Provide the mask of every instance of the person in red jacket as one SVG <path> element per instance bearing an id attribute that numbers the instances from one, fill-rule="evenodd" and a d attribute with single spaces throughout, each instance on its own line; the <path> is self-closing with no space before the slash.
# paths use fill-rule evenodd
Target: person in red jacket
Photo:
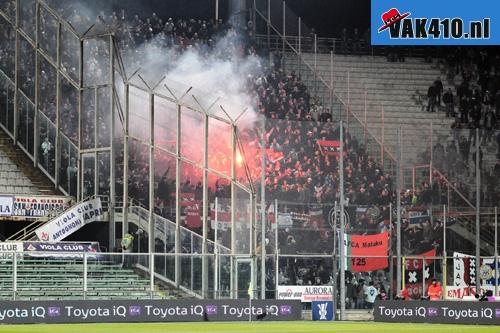
<path id="1" fill-rule="evenodd" d="M 428 295 L 430 300 L 433 301 L 437 300 L 441 300 L 442 296 L 442 288 L 440 284 L 441 283 L 438 283 L 436 279 L 432 279 L 432 284 L 429 286 L 428 291 Z"/>

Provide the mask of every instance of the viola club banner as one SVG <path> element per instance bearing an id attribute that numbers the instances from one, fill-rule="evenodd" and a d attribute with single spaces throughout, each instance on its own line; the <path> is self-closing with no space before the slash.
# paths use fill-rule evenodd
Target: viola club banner
<path id="1" fill-rule="evenodd" d="M 118 300 L 100 301 L 6 301 L 0 302 L 0 324 L 79 323 L 119 323 L 142 322 L 191 322 L 214 321 L 247 321 L 252 320 L 281 321 L 301 320 L 301 301 L 259 300 L 192 300 L 144 300 L 122 301 Z"/>
<path id="2" fill-rule="evenodd" d="M 345 235 L 345 239 L 344 243 L 346 256 L 346 270 L 353 272 L 365 272 L 384 269 L 388 268 L 388 259 L 389 233 L 387 232 L 371 235 Z M 380 255 L 381 258 L 372 258 Z"/>
<path id="3" fill-rule="evenodd" d="M 80 229 L 87 224 L 97 221 L 103 214 L 100 197 L 80 203 L 71 209 L 36 230 L 36 234 L 39 240 L 45 241 L 56 242 L 61 240 Z"/>
<path id="4" fill-rule="evenodd" d="M 0 217 L 5 218 L 37 218 L 51 216 L 55 216 L 68 209 L 72 198 L 60 196 L 21 196 L 17 195 L 15 196 L 0 196 Z"/>
<path id="5" fill-rule="evenodd" d="M 97 258 L 97 253 L 100 252 L 99 242 L 59 242 L 55 243 L 51 242 L 35 242 L 29 241 L 27 242 L 0 242 L 0 258 L 11 256 L 12 253 L 22 253 L 26 256 L 34 257 L 55 258 L 82 258 L 82 252 L 88 253 L 87 258 Z"/>
<path id="6" fill-rule="evenodd" d="M 431 0 L 408 1 L 404 0 L 371 0 L 371 45 L 500 45 L 500 2 L 496 0 L 483 0 L 479 2 L 474 2 L 463 0 L 443 0 L 439 1 Z"/>

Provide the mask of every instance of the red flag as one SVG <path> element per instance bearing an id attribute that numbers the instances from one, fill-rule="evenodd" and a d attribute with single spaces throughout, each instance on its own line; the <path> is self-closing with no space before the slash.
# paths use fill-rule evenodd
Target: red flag
<path id="1" fill-rule="evenodd" d="M 346 265 L 347 269 L 353 272 L 366 272 L 388 268 L 388 261 L 387 257 L 388 253 L 389 236 L 388 232 L 371 235 L 346 235 L 346 239 L 345 243 L 346 247 L 346 252 L 349 257 L 348 261 Z M 380 256 L 380 258 L 367 258 L 367 256 Z"/>
<path id="2" fill-rule="evenodd" d="M 284 156 L 283 152 L 278 152 L 271 148 L 267 149 L 266 148 L 266 152 L 267 158 L 270 162 L 275 163 L 278 161 L 279 161 L 284 158 Z"/>
<path id="3" fill-rule="evenodd" d="M 338 156 L 340 152 L 341 146 L 341 142 L 337 140 L 317 140 L 317 142 L 321 151 L 323 155 Z"/>
<path id="4" fill-rule="evenodd" d="M 427 257 L 432 257 L 436 256 L 436 249 L 434 248 L 426 252 L 418 255 L 413 258 L 405 260 L 405 288 L 407 291 L 410 298 L 418 300 L 423 294 L 423 282 L 424 278 L 423 274 L 425 274 L 426 285 L 430 284 L 433 277 L 432 271 L 434 270 L 434 258 L 427 259 Z M 426 257 L 425 261 L 422 257 Z M 425 267 L 422 265 L 425 264 Z"/>

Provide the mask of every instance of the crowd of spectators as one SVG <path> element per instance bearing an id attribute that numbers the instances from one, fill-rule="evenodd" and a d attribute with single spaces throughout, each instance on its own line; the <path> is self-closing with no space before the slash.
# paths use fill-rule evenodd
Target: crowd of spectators
<path id="1" fill-rule="evenodd" d="M 328 213 L 334 201 L 339 201 L 339 155 L 344 154 L 345 193 L 349 206 L 361 206 L 370 210 L 352 219 L 348 227 L 349 232 L 368 233 L 380 232 L 389 229 L 389 204 L 395 200 L 394 181 L 390 173 L 386 172 L 360 141 L 345 128 L 344 133 L 344 153 L 326 154 L 318 144 L 318 140 L 339 141 L 341 131 L 328 110 L 311 94 L 299 75 L 280 66 L 279 55 L 273 55 L 260 74 L 248 78 L 249 93 L 255 97 L 257 111 L 268 119 L 265 130 L 266 150 L 276 158 L 266 158 L 266 195 L 269 200 L 277 199 L 286 205 L 288 211 L 304 217 L 294 220 L 291 226 L 279 230 L 278 248 L 284 254 L 318 253 L 332 253 L 332 234 Z M 70 8 L 60 14 L 65 17 L 77 28 L 96 23 L 95 30 L 115 31 L 120 49 L 129 59 L 128 64 L 139 67 L 142 55 L 138 46 L 146 41 L 155 39 L 178 54 L 192 48 L 202 53 L 208 53 L 219 37 L 225 34 L 242 34 L 243 38 L 227 52 L 260 53 L 253 42 L 253 29 L 250 23 L 243 27 L 234 27 L 222 21 L 166 18 L 158 15 L 126 17 L 124 12 L 107 15 L 103 13 L 96 19 L 85 17 L 81 13 Z M 95 95 L 84 96 L 82 117 L 90 121 L 82 121 L 82 144 L 84 148 L 106 146 L 105 137 L 109 137 L 109 114 L 103 101 L 109 101 L 109 90 L 100 89 L 96 94 L 99 106 L 96 111 Z M 129 193 L 144 205 L 148 205 L 148 147 L 139 144 L 129 146 Z M 329 282 L 331 267 L 323 266 L 317 268 L 315 263 L 307 260 L 300 264 L 293 260 L 286 260 L 280 275 L 282 280 L 294 284 L 323 284 Z M 57 73 L 51 63 L 42 57 L 40 61 L 40 91 L 38 104 L 48 123 L 56 124 Z M 60 122 L 62 133 L 75 145 L 78 141 L 77 91 L 67 79 L 61 79 L 60 111 L 64 121 Z M 109 55 L 104 41 L 95 41 L 85 46 L 84 83 L 104 83 L 107 79 L 105 58 Z M 173 218 L 173 176 L 163 172 L 155 176 L 157 212 L 169 218 Z M 424 223 L 416 228 L 407 226 L 408 234 L 404 240 L 408 251 L 423 239 L 425 244 L 432 245 L 436 239 L 429 238 L 438 226 Z M 55 33 L 51 33 L 53 18 L 46 13 L 41 16 L 41 47 L 54 61 L 56 48 Z M 77 77 L 78 62 L 73 55 L 77 54 L 69 36 L 61 54 L 63 68 L 71 79 Z M 0 51 L 0 65 L 3 70 L 11 70 L 12 49 L 8 47 L 13 40 L 10 29 L 0 29 L 3 33 Z M 76 186 L 75 162 L 68 149 L 64 154 L 60 172 L 69 189 Z M 55 157 L 53 153 L 53 138 L 46 134 L 39 143 L 46 169 L 50 173 L 55 172 Z M 33 69 L 24 71 L 21 88 L 29 98 L 34 95 L 34 65 L 27 60 L 26 67 Z M 83 162 L 84 193 L 93 193 L 95 188 L 93 176 L 96 172 L 94 164 Z M 193 177 L 181 183 L 182 193 L 194 193 L 195 199 L 202 197 L 202 188 L 198 179 Z M 230 194 L 228 184 L 217 183 L 211 187 L 210 197 L 228 198 Z M 258 147 L 261 133 L 253 131 L 246 133 L 249 146 Z M 407 204 L 426 203 L 425 187 L 421 193 L 412 193 L 412 201 Z M 369 279 L 368 277 L 354 276 L 350 280 L 353 286 Z M 244 230 L 240 230 L 243 251 L 249 250 Z M 272 230 L 265 235 L 269 247 L 274 248 Z M 98 186 L 106 194 L 106 177 L 100 177 Z M 99 159 L 97 169 L 105 169 L 108 164 Z M 356 42 L 345 47 L 357 50 L 360 46 Z M 384 278 L 376 278 L 380 289 Z M 315 214 L 321 216 L 317 221 L 311 217 Z M 209 233 L 213 239 L 214 232 L 210 226 Z M 94 140 L 97 125 L 98 137 Z M 218 57 L 228 57 L 222 52 Z"/>
<path id="2" fill-rule="evenodd" d="M 495 48 L 468 48 L 455 47 L 442 50 L 443 61 L 442 66 L 446 76 L 445 84 L 439 76 L 430 86 L 427 93 L 427 112 L 442 112 L 445 117 L 453 119 L 449 136 L 444 138 L 438 138 L 432 153 L 434 166 L 455 182 L 455 187 L 460 187 L 462 192 L 469 200 L 473 200 L 475 193 L 469 189 L 469 185 L 474 183 L 476 174 L 475 170 L 476 154 L 479 160 L 479 169 L 485 185 L 481 194 L 483 203 L 494 206 L 498 199 L 499 188 L 497 179 L 500 172 L 500 65 L 500 56 Z M 426 151 L 422 157 L 422 161 L 430 161 L 431 151 Z M 476 144 L 476 129 L 478 133 L 479 140 Z"/>

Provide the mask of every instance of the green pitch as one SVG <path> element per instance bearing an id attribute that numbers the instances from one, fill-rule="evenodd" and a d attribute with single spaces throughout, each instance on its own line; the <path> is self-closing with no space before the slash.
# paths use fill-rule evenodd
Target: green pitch
<path id="1" fill-rule="evenodd" d="M 299 321 L 283 323 L 271 322 L 236 323 L 179 323 L 145 324 L 87 324 L 53 325 L 8 325 L 0 326 L 0 332 L 5 333 L 82 333 L 175 333 L 179 332 L 190 333 L 274 333 L 318 333 L 323 332 L 342 333 L 369 332 L 367 333 L 431 332 L 448 333 L 476 332 L 487 333 L 500 331 L 499 326 L 477 326 L 426 324 L 391 324 L 367 322 L 325 323 Z"/>

